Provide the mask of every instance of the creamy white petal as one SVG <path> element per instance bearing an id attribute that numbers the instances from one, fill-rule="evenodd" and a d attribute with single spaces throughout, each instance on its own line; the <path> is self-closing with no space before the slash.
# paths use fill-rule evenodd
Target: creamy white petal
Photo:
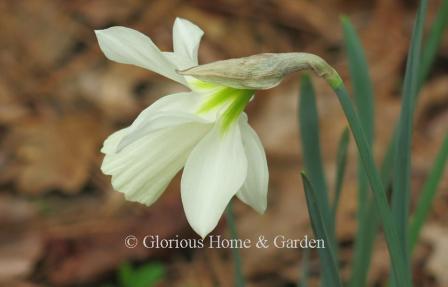
<path id="1" fill-rule="evenodd" d="M 122 139 L 117 147 L 117 152 L 119 152 L 124 148 L 134 142 L 159 130 L 181 125 L 188 123 L 195 123 L 210 124 L 211 122 L 203 118 L 191 113 L 179 112 L 159 112 L 152 116 L 145 119 L 142 124 L 137 127 L 138 128 L 129 129 L 125 136 Z"/>
<path id="2" fill-rule="evenodd" d="M 265 152 L 261 142 L 255 131 L 250 127 L 247 121 L 247 117 L 243 114 L 239 121 L 242 136 L 243 144 L 247 158 L 248 164 L 247 176 L 244 184 L 237 194 L 238 198 L 253 208 L 260 213 L 264 213 L 267 206 L 267 199 L 269 175 Z"/>
<path id="3" fill-rule="evenodd" d="M 184 57 L 189 59 L 191 63 L 190 67 L 198 65 L 198 50 L 201 39 L 204 33 L 200 28 L 191 22 L 187 20 L 178 17 L 175 21 L 173 28 L 173 43 L 174 53 L 180 57 Z"/>
<path id="4" fill-rule="evenodd" d="M 162 52 L 164 56 L 180 70 L 184 70 L 198 65 L 198 51 L 200 42 L 202 37 L 204 33 L 200 28 L 191 22 L 185 19 L 177 18 L 175 21 L 173 28 L 173 44 L 174 52 Z"/>
<path id="5" fill-rule="evenodd" d="M 188 221 L 192 227 L 200 236 L 204 237 L 216 227 L 223 212 L 231 199 L 242 186 L 246 177 L 247 169 L 247 161 L 241 138 L 239 124 L 234 124 L 224 135 L 218 123 L 198 144 L 191 153 L 186 162 L 181 182 L 181 195 L 184 208 Z"/>
<path id="6" fill-rule="evenodd" d="M 163 192 L 172 179 L 183 166 L 190 152 L 197 143 L 210 129 L 210 125 L 206 125 L 195 123 L 189 123 L 170 128 L 157 131 L 134 142 L 119 152 L 116 152 L 116 145 L 127 131 L 126 129 L 121 130 L 113 134 L 106 140 L 102 149 L 105 155 L 101 168 L 104 173 L 112 176 L 112 186 L 118 191 L 124 193 L 126 200 L 139 202 L 148 205 L 152 204 Z"/>
<path id="7" fill-rule="evenodd" d="M 101 149 L 102 154 L 108 154 L 115 153 L 118 145 L 121 140 L 126 134 L 128 130 L 128 128 L 124 128 L 122 129 L 117 131 L 112 134 L 105 140 Z"/>
<path id="8" fill-rule="evenodd" d="M 141 112 L 128 129 L 126 136 L 124 136 L 117 147 L 120 150 L 134 141 L 158 129 L 189 122 L 200 122 L 205 123 L 210 122 L 210 120 L 197 116 L 195 113 L 198 109 L 204 97 L 192 92 L 187 93 L 178 93 L 165 96 L 159 99 L 147 108 Z"/>
<path id="9" fill-rule="evenodd" d="M 204 96 L 198 94 L 193 92 L 183 92 L 181 93 L 172 94 L 161 97 L 141 112 L 131 125 L 131 128 L 135 128 L 144 123 L 147 118 L 152 116 L 160 112 L 177 112 L 175 111 L 193 113 L 197 110 L 204 99 Z"/>
<path id="10" fill-rule="evenodd" d="M 149 37 L 135 30 L 128 28 L 119 26 L 115 26 L 104 30 L 95 30 L 96 35 L 101 49 L 108 59 L 121 63 L 135 65 L 153 71 L 182 84 L 187 85 L 184 77 L 176 73 L 177 67 L 167 59 Z"/>
<path id="11" fill-rule="evenodd" d="M 178 70 L 184 70 L 192 67 L 197 66 L 197 62 L 196 64 L 189 58 L 183 55 L 177 54 L 174 52 L 162 52 L 162 53 L 172 64 L 176 66 Z"/>

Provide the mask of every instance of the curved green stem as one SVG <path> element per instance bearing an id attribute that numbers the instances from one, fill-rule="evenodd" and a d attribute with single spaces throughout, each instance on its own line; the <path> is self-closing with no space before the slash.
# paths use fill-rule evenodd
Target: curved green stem
<path id="1" fill-rule="evenodd" d="M 372 152 L 362 127 L 361 122 L 354 109 L 342 80 L 333 67 L 320 57 L 312 54 L 304 53 L 281 53 L 279 54 L 260 54 L 242 58 L 219 61 L 204 65 L 197 66 L 184 71 L 178 71 L 182 75 L 195 77 L 200 80 L 238 89 L 268 89 L 279 84 L 285 75 L 296 71 L 311 70 L 324 79 L 331 87 L 337 95 L 346 117 L 357 145 L 361 160 L 370 184 L 378 211 L 381 217 L 390 255 L 396 286 L 411 287 L 412 283 L 406 252 L 406 247 L 399 243 L 398 227 L 394 220 L 380 176 L 373 159 Z"/>
<path id="2" fill-rule="evenodd" d="M 368 178 L 378 211 L 382 220 L 385 235 L 395 277 L 396 281 L 396 286 L 412 286 L 411 273 L 408 267 L 405 246 L 400 244 L 397 230 L 388 202 L 385 190 L 373 158 L 372 152 L 365 135 L 358 117 L 351 102 L 344 84 L 338 86 L 332 87 L 337 96 L 343 109 L 353 134 L 358 150 L 362 162 Z"/>
<path id="3" fill-rule="evenodd" d="M 234 248 L 232 248 L 232 254 L 234 265 L 235 286 L 238 287 L 243 287 L 245 286 L 245 282 L 243 273 L 242 268 L 242 262 L 240 254 L 238 249 Z M 226 216 L 227 222 L 231 236 L 232 239 L 238 239 L 237 229 L 236 227 L 233 210 L 232 202 L 230 201 L 227 207 L 226 212 Z"/>

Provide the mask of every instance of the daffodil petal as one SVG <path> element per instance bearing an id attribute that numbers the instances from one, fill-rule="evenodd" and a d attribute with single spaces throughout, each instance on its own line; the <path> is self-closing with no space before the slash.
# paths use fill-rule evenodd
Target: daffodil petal
<path id="1" fill-rule="evenodd" d="M 255 131 L 250 127 L 247 121 L 247 117 L 243 114 L 239 120 L 243 143 L 248 163 L 247 176 L 244 184 L 237 194 L 237 196 L 240 200 L 249 205 L 261 214 L 265 212 L 267 205 L 267 199 L 269 175 L 265 152 L 261 142 Z"/>
<path id="2" fill-rule="evenodd" d="M 117 152 L 121 151 L 122 149 L 136 141 L 146 136 L 159 130 L 181 125 L 188 123 L 195 123 L 210 124 L 210 121 L 191 113 L 179 112 L 160 112 L 155 114 L 151 117 L 147 117 L 138 128 L 129 129 L 125 136 L 121 140 L 117 147 Z"/>
<path id="3" fill-rule="evenodd" d="M 178 70 L 184 70 L 192 67 L 197 65 L 193 64 L 191 60 L 185 56 L 179 55 L 173 52 L 162 52 L 162 53 L 172 64 L 176 66 Z"/>
<path id="4" fill-rule="evenodd" d="M 176 73 L 177 67 L 167 59 L 149 37 L 135 30 L 128 28 L 119 26 L 115 26 L 104 30 L 95 30 L 96 35 L 101 49 L 107 58 L 114 61 L 125 64 L 132 64 L 155 72 L 180 83 L 184 85 L 187 85 L 184 77 Z"/>
<path id="5" fill-rule="evenodd" d="M 160 112 L 177 112 L 175 111 L 182 112 L 193 113 L 197 110 L 204 100 L 204 96 L 198 94 L 193 92 L 183 92 L 179 93 L 167 95 L 160 98 L 141 112 L 131 125 L 131 129 L 137 128 L 145 123 L 147 119 Z"/>
<path id="6" fill-rule="evenodd" d="M 175 21 L 173 28 L 173 44 L 174 52 L 162 52 L 164 56 L 180 70 L 184 70 L 198 65 L 198 51 L 200 42 L 202 37 L 204 33 L 200 28 L 191 22 L 187 20 L 178 17 Z"/>
<path id="7" fill-rule="evenodd" d="M 121 140 L 123 136 L 127 133 L 127 129 L 123 129 L 111 135 L 105 142 L 102 151 L 105 155 L 101 168 L 103 172 L 108 175 L 112 175 L 112 184 L 115 189 L 124 194 L 126 199 L 130 201 L 140 202 L 146 205 L 150 205 L 159 198 L 169 183 L 182 167 L 192 149 L 197 143 L 209 130 L 209 126 L 196 123 L 189 123 L 157 131 L 134 142 L 119 152 L 116 152 L 117 145 Z"/>
<path id="8" fill-rule="evenodd" d="M 247 161 L 241 137 L 239 125 L 235 124 L 223 135 L 218 122 L 213 128 L 197 145 L 191 153 L 186 162 L 181 182 L 181 195 L 184 208 L 188 221 L 192 227 L 200 236 L 204 237 L 216 227 L 222 214 L 232 197 L 236 194 L 243 184 L 245 180 L 247 171 Z"/>
<path id="9" fill-rule="evenodd" d="M 159 129 L 190 122 L 199 122 L 204 123 L 211 122 L 203 117 L 200 117 L 194 113 L 196 111 L 203 101 L 203 96 L 192 92 L 187 93 L 178 93 L 165 96 L 159 99 L 147 108 L 141 112 L 128 129 L 125 135 L 117 146 L 117 151 L 119 151 L 134 141 L 150 133 Z"/>
<path id="10" fill-rule="evenodd" d="M 198 50 L 201 39 L 204 33 L 200 28 L 191 22 L 185 19 L 180 18 L 176 18 L 175 22 L 173 26 L 173 43 L 174 53 L 180 57 L 181 56 L 189 59 L 191 64 L 190 67 L 198 65 Z"/>
<path id="11" fill-rule="evenodd" d="M 122 129 L 117 131 L 112 134 L 108 137 L 107 137 L 102 146 L 101 151 L 104 154 L 112 154 L 116 152 L 117 145 L 118 145 L 121 140 L 126 134 L 128 132 L 128 128 L 124 128 Z"/>

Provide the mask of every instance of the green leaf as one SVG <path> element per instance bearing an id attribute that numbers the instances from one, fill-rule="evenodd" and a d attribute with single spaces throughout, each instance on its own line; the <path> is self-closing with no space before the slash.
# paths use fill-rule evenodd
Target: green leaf
<path id="1" fill-rule="evenodd" d="M 423 49 L 421 62 L 419 72 L 420 77 L 419 86 L 420 89 L 424 81 L 425 81 L 434 62 L 435 56 L 440 45 L 444 30 L 446 29 L 448 21 L 448 0 L 444 0 L 431 27 L 430 31 Z M 383 181 L 387 187 L 393 177 L 394 157 L 394 149 L 397 144 L 398 132 L 398 124 L 395 129 L 387 150 L 385 157 L 384 157 L 381 169 Z M 420 94 L 418 92 L 415 96 L 414 106 L 416 106 L 418 98 Z"/>
<path id="2" fill-rule="evenodd" d="M 353 264 L 352 276 L 349 286 L 354 287 L 361 286 L 365 286 L 371 261 L 376 233 L 379 227 L 379 217 L 376 209 L 374 200 L 369 200 L 366 213 L 366 217 L 361 220 L 365 223 L 360 226 L 358 231 L 359 237 L 357 234 L 355 246 L 354 262 L 359 262 Z M 396 136 L 394 136 L 383 159 L 380 170 L 383 186 L 386 187 L 386 192 L 391 183 L 393 167 L 394 142 L 396 142 Z M 389 286 L 390 284 L 385 285 Z"/>
<path id="3" fill-rule="evenodd" d="M 232 248 L 232 257 L 234 266 L 234 281 L 236 287 L 245 287 L 245 281 L 243 273 L 242 263 L 242 259 L 239 250 L 236 248 Z M 237 240 L 238 236 L 237 227 L 235 221 L 233 209 L 233 204 L 231 200 L 226 209 L 226 218 L 228 226 L 232 239 Z"/>
<path id="4" fill-rule="evenodd" d="M 356 108 L 363 127 L 369 142 L 373 142 L 374 124 L 374 96 L 373 87 L 370 75 L 369 74 L 368 65 L 361 42 L 348 17 L 341 17 L 344 34 L 344 39 L 347 52 L 348 61 Z"/>
<path id="5" fill-rule="evenodd" d="M 422 192 L 417 202 L 417 206 L 409 229 L 409 235 L 410 247 L 411 253 L 413 249 L 414 249 L 419 237 L 423 225 L 427 218 L 429 213 L 437 191 L 437 188 L 442 178 L 443 174 L 448 158 L 448 135 L 446 135 L 441 147 L 437 155 L 435 160 L 431 171 L 423 187 Z"/>
<path id="6" fill-rule="evenodd" d="M 158 263 L 148 263 L 139 268 L 135 273 L 136 277 L 135 279 L 136 279 L 133 286 L 136 287 L 150 287 L 161 280 L 165 275 L 165 268 L 162 264 Z"/>
<path id="7" fill-rule="evenodd" d="M 421 196 L 417 202 L 417 206 L 409 229 L 410 247 L 411 254 L 417 242 L 423 225 L 429 213 L 430 208 L 435 197 L 438 183 L 440 180 L 446 160 L 448 147 L 447 146 L 447 138 L 445 138 L 429 177 L 425 183 Z M 421 61 L 419 88 L 422 88 L 424 82 L 427 78 L 434 61 L 448 23 L 448 0 L 443 0 L 441 7 L 439 8 L 436 16 L 433 22 L 425 43 Z"/>
<path id="8" fill-rule="evenodd" d="M 118 275 L 120 286 L 125 287 L 150 287 L 159 281 L 164 277 L 166 272 L 165 268 L 162 264 L 158 263 L 148 263 L 142 266 L 137 268 L 133 268 L 129 263 L 123 263 L 120 267 Z"/>
<path id="9" fill-rule="evenodd" d="M 133 282 L 133 270 L 131 265 L 127 262 L 126 262 L 122 264 L 121 265 L 118 272 L 118 277 L 120 285 L 121 286 L 125 287 L 129 287 L 132 286 Z"/>
<path id="10" fill-rule="evenodd" d="M 355 106 L 369 145 L 372 146 L 374 133 L 374 103 L 372 82 L 369 74 L 367 62 L 361 42 L 354 29 L 350 21 L 347 17 L 342 17 L 342 23 L 344 32 L 344 36 L 348 59 L 350 73 L 352 81 Z M 359 197 L 358 202 L 360 211 L 365 213 L 366 208 L 368 201 L 368 183 L 365 173 L 362 168 L 362 163 L 358 161 Z"/>
<path id="11" fill-rule="evenodd" d="M 419 82 L 418 89 L 420 89 L 427 77 L 434 62 L 435 56 L 440 45 L 443 35 L 448 23 L 448 0 L 443 0 L 442 6 L 441 6 L 433 23 L 432 23 L 430 31 L 423 49 L 421 62 L 419 71 Z M 397 145 L 398 131 L 398 124 L 395 129 L 391 140 L 388 146 L 387 152 L 383 161 L 382 168 L 382 179 L 383 177 L 388 184 L 393 177 L 394 155 L 395 154 L 394 149 Z M 420 93 L 417 92 L 413 103 L 415 108 L 417 103 Z"/>
<path id="12" fill-rule="evenodd" d="M 335 230 L 334 221 L 332 217 L 328 196 L 328 189 L 322 161 L 319 132 L 319 123 L 316 100 L 314 88 L 308 75 L 303 75 L 301 82 L 301 86 L 299 102 L 299 120 L 301 139 L 302 143 L 304 166 L 312 181 L 316 183 L 316 191 L 319 201 L 322 206 L 323 217 L 327 225 L 330 239 L 327 244 L 336 248 L 337 244 L 335 234 Z M 322 286 L 326 286 L 331 283 L 331 278 L 326 267 L 323 265 L 323 275 Z"/>
<path id="13" fill-rule="evenodd" d="M 342 287 L 342 284 L 339 275 L 337 263 L 335 256 L 334 246 L 328 242 L 332 239 L 330 239 L 327 225 L 324 219 L 322 206 L 319 202 L 319 194 L 313 187 L 310 181 L 303 171 L 301 174 L 306 197 L 309 215 L 314 233 L 317 240 L 322 239 L 326 242 L 325 248 L 318 249 L 318 251 L 321 263 L 321 267 L 326 270 L 329 277 L 328 285 L 324 285 L 327 286 Z"/>
<path id="14" fill-rule="evenodd" d="M 360 221 L 364 222 L 360 227 L 356 238 L 354 258 L 354 262 L 350 284 L 350 287 L 365 286 L 371 261 L 376 233 L 379 227 L 380 219 L 377 213 L 374 200 L 369 200 L 365 217 Z M 395 133 L 383 159 L 380 170 L 381 176 L 381 180 L 386 188 L 386 192 L 391 183 L 393 171 L 393 159 L 395 143 L 397 138 Z M 390 284 L 385 285 L 389 286 Z"/>
<path id="15" fill-rule="evenodd" d="M 440 45 L 443 34 L 447 26 L 448 20 L 448 0 L 444 0 L 441 7 L 439 9 L 436 17 L 432 24 L 424 46 L 419 72 L 419 82 L 418 89 L 420 89 L 427 77 L 434 62 L 435 56 Z M 394 164 L 394 151 L 397 145 L 398 137 L 398 127 L 395 128 L 392 139 L 388 146 L 387 152 L 384 158 L 381 171 L 384 184 L 387 186 L 393 176 Z M 416 106 L 420 93 L 416 93 L 414 103 L 414 107 Z M 411 237 L 411 246 L 412 244 L 412 235 Z"/>
<path id="16" fill-rule="evenodd" d="M 429 73 L 435 59 L 436 54 L 442 40 L 445 28 L 447 27 L 448 21 L 448 0 L 443 0 L 442 6 L 439 9 L 436 17 L 433 23 L 432 23 L 430 31 L 426 41 L 422 55 L 420 72 L 419 87 L 420 88 L 427 77 Z"/>
<path id="17" fill-rule="evenodd" d="M 349 286 L 353 287 L 360 286 L 366 286 L 367 282 L 368 273 L 370 266 L 376 234 L 378 227 L 378 218 L 376 213 L 375 202 L 371 198 L 367 203 L 366 209 L 358 220 L 359 221 L 355 244 L 354 258 L 352 265 L 352 272 Z"/>
<path id="18" fill-rule="evenodd" d="M 392 210 L 398 231 L 399 239 L 404 247 L 405 257 L 406 255 L 407 268 L 410 273 L 410 262 L 408 252 L 408 223 L 410 199 L 411 169 L 411 151 L 412 133 L 413 117 L 415 108 L 414 103 L 418 92 L 419 70 L 419 66 L 423 33 L 423 27 L 427 6 L 427 0 L 422 0 L 419 8 L 414 26 L 409 53 L 407 61 L 405 77 L 404 81 L 402 102 L 398 130 L 397 147 L 395 148 L 394 163 L 395 168 L 393 180 L 392 206 Z"/>
<path id="19" fill-rule="evenodd" d="M 398 135 L 397 131 L 397 127 L 396 127 L 393 134 L 391 139 L 390 140 L 385 154 L 381 164 L 381 176 L 383 183 L 385 187 L 389 187 L 391 184 L 392 180 L 394 176 L 394 161 L 395 149 L 397 146 Z"/>
<path id="20" fill-rule="evenodd" d="M 419 88 L 426 78 L 433 63 L 438 46 L 440 45 L 441 37 L 448 21 L 448 0 L 444 0 L 443 5 L 439 11 L 433 24 L 424 49 L 422 58 Z M 364 248 L 360 248 L 360 252 L 355 252 L 355 257 L 357 256 L 366 263 L 370 262 L 370 257 L 372 253 L 373 244 L 373 240 L 369 240 L 370 236 L 374 235 L 378 227 L 378 221 L 379 219 L 375 212 L 374 203 L 370 201 L 367 209 L 368 217 L 365 221 L 373 224 L 366 224 L 361 226 L 360 234 L 364 234 L 365 239 L 360 241 L 364 243 Z M 383 184 L 386 188 L 389 186 L 393 177 L 394 167 L 394 157 L 396 144 L 398 136 L 398 127 L 396 127 L 381 166 L 381 176 Z M 361 264 L 354 264 L 354 268 L 363 268 L 366 272 L 360 272 L 366 276 L 368 266 Z M 364 286 L 363 284 L 357 285 L 352 282 L 352 286 Z M 355 258 L 355 262 L 360 261 Z M 355 274 L 360 274 L 358 270 Z M 416 96 L 418 99 L 418 94 Z"/>
<path id="21" fill-rule="evenodd" d="M 303 248 L 303 255 L 302 262 L 300 267 L 301 267 L 299 278 L 299 280 L 297 284 L 298 287 L 306 287 L 310 286 L 308 284 L 309 272 L 310 250 L 309 248 L 305 248 L 304 250 Z"/>
<path id="22" fill-rule="evenodd" d="M 352 104 L 344 85 L 342 85 L 334 89 L 349 124 L 357 146 L 364 168 L 369 180 L 370 185 L 375 201 L 378 213 L 380 214 L 391 260 L 393 269 L 395 275 L 397 286 L 412 286 L 410 272 L 408 272 L 406 258 L 403 247 L 399 239 L 395 222 L 388 204 L 386 193 L 374 161 L 371 148 L 364 133 L 359 119 Z"/>
<path id="23" fill-rule="evenodd" d="M 369 74 L 367 62 L 361 42 L 355 30 L 350 21 L 347 17 L 342 17 L 342 22 L 344 34 L 344 39 L 347 52 L 350 74 L 352 81 L 355 103 L 358 114 L 369 145 L 372 146 L 374 135 L 374 105 L 373 88 L 371 78 Z M 358 228 L 355 243 L 354 257 L 350 285 L 353 287 L 366 285 L 367 275 L 369 269 L 376 228 L 372 228 L 375 219 L 373 213 L 375 212 L 373 204 L 368 205 L 372 200 L 369 196 L 368 180 L 362 166 L 362 162 L 358 158 Z"/>
<path id="24" fill-rule="evenodd" d="M 333 225 L 336 226 L 336 217 L 338 206 L 339 206 L 340 196 L 342 189 L 346 168 L 347 159 L 348 153 L 348 149 L 350 138 L 350 132 L 348 128 L 345 128 L 341 135 L 338 146 L 337 156 L 337 160 L 335 189 L 335 193 L 332 208 L 332 216 L 334 221 Z"/>
<path id="25" fill-rule="evenodd" d="M 323 205 L 325 209 L 323 215 L 326 223 L 330 222 L 331 215 L 329 211 L 328 189 L 323 167 L 320 144 L 319 127 L 319 122 L 315 94 L 309 75 L 304 75 L 301 80 L 301 86 L 299 102 L 299 119 L 300 131 L 303 153 L 302 151 L 305 169 L 310 178 L 316 185 L 316 190 L 319 200 Z M 330 231 L 334 230 L 331 225 L 329 225 Z"/>

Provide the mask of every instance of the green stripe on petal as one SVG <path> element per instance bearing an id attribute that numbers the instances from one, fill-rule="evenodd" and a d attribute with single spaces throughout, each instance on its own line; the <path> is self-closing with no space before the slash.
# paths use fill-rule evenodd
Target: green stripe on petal
<path id="1" fill-rule="evenodd" d="M 188 85 L 192 90 L 197 91 L 211 90 L 216 88 L 219 87 L 224 87 L 221 85 L 214 83 L 202 81 L 193 77 L 189 76 L 185 76 L 186 82 L 187 80 Z"/>
<path id="2" fill-rule="evenodd" d="M 241 90 L 233 89 L 232 94 L 234 98 L 233 102 L 230 105 L 222 115 L 221 124 L 222 132 L 226 132 L 233 122 L 234 123 L 238 119 L 240 115 L 243 111 L 253 95 L 254 91 L 252 90 Z"/>
<path id="3" fill-rule="evenodd" d="M 235 89 L 226 87 L 223 87 L 216 92 L 209 96 L 209 97 L 199 108 L 198 112 L 199 114 L 208 112 L 212 110 L 217 107 L 221 106 L 226 102 L 229 100 L 233 99 L 235 96 Z"/>

